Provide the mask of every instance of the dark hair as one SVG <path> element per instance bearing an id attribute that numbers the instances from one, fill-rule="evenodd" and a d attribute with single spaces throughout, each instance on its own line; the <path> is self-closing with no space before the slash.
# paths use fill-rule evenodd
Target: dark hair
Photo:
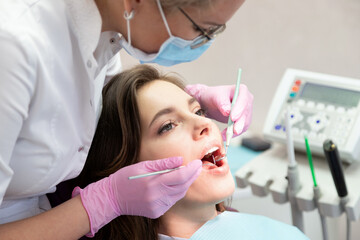
<path id="1" fill-rule="evenodd" d="M 83 188 L 90 183 L 97 181 L 111 174 L 124 167 L 138 162 L 139 152 L 141 140 L 141 134 L 140 119 L 137 102 L 137 90 L 150 82 L 157 80 L 161 80 L 173 83 L 180 88 L 184 90 L 184 85 L 177 77 L 169 75 L 162 75 L 154 68 L 148 65 L 139 65 L 115 76 L 106 84 L 102 92 L 103 100 L 103 106 L 97 127 L 84 168 L 74 184 L 78 185 Z M 135 216 L 119 216 L 101 229 L 100 229 L 93 239 L 111 239 L 154 240 L 158 239 L 159 219 L 150 219 L 145 217 Z"/>

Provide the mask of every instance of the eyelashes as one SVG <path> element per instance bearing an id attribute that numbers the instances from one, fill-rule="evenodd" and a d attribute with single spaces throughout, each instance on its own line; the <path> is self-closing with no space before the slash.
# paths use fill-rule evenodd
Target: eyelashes
<path id="1" fill-rule="evenodd" d="M 178 122 L 176 121 L 171 120 L 165 123 L 158 129 L 157 134 L 160 135 L 161 135 L 174 129 L 178 124 Z M 204 117 L 206 116 L 206 112 L 205 110 L 200 108 L 195 113 L 196 115 Z"/>
<path id="2" fill-rule="evenodd" d="M 158 135 L 160 135 L 164 134 L 164 133 L 172 130 L 175 126 L 175 122 L 171 121 L 167 123 L 166 123 L 160 127 L 158 131 Z"/>
<path id="3" fill-rule="evenodd" d="M 199 109 L 194 113 L 200 116 L 204 116 L 205 118 L 206 114 L 206 111 L 203 109 L 201 108 Z"/>

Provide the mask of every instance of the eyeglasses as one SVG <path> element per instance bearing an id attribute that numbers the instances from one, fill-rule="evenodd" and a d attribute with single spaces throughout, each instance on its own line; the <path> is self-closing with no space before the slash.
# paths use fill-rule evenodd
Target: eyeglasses
<path id="1" fill-rule="evenodd" d="M 194 49 L 200 47 L 205 44 L 212 39 L 214 39 L 216 36 L 224 31 L 226 27 L 226 25 L 224 24 L 209 28 L 210 29 L 204 29 L 197 25 L 183 9 L 179 7 L 180 12 L 192 23 L 195 29 L 196 30 L 202 33 L 201 34 L 201 35 L 195 39 L 195 41 L 190 45 L 191 49 Z"/>

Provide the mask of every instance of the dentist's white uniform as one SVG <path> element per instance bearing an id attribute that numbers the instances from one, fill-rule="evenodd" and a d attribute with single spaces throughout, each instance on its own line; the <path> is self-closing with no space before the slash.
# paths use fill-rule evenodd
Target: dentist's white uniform
<path id="1" fill-rule="evenodd" d="M 83 167 L 95 129 L 100 108 L 102 87 L 106 79 L 120 71 L 119 40 L 120 36 L 113 32 L 101 33 L 101 17 L 93 0 L 0 0 L 0 224 L 35 215 L 50 207 L 44 194 L 55 191 L 55 186 L 62 181 L 78 176 Z"/>

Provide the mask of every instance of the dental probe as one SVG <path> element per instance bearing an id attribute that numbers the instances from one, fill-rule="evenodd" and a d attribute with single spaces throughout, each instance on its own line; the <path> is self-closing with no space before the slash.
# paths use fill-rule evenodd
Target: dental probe
<path id="1" fill-rule="evenodd" d="M 236 103 L 237 98 L 238 96 L 241 79 L 241 76 L 242 70 L 240 67 L 238 71 L 238 76 L 235 90 L 231 105 L 231 109 L 229 114 L 227 131 L 226 132 L 226 153 L 227 155 L 227 151 L 230 144 L 230 141 L 233 136 L 233 126 L 234 124 L 232 120 L 231 119 L 231 113 L 233 108 Z"/>
<path id="2" fill-rule="evenodd" d="M 304 136 L 305 142 L 306 151 L 309 163 L 310 168 L 312 175 L 314 185 L 313 188 L 314 198 L 315 204 L 318 209 L 319 214 L 321 222 L 322 228 L 323 240 L 328 240 L 328 234 L 326 220 L 325 216 L 320 212 L 319 205 L 319 200 L 321 196 L 321 193 L 320 188 L 317 184 L 312 158 L 312 156 L 310 148 L 308 141 L 307 136 Z"/>
<path id="3" fill-rule="evenodd" d="M 339 155 L 337 148 L 337 147 L 333 141 L 328 139 L 324 141 L 323 146 L 324 153 L 329 166 L 338 195 L 340 199 L 340 204 L 343 209 L 341 209 L 345 212 L 346 216 L 347 229 L 346 238 L 348 240 L 350 240 L 351 228 L 351 223 L 346 211 L 346 204 L 348 201 L 348 193 L 346 184 Z"/>
<path id="4" fill-rule="evenodd" d="M 141 178 L 145 177 L 150 176 L 166 173 L 176 170 L 183 168 L 185 166 L 181 166 L 179 167 L 170 169 L 160 170 L 161 171 L 152 172 L 144 174 L 137 175 L 128 177 L 129 180 Z"/>
<path id="5" fill-rule="evenodd" d="M 227 156 L 226 155 L 222 157 L 214 161 L 216 162 L 220 161 L 226 158 Z"/>

